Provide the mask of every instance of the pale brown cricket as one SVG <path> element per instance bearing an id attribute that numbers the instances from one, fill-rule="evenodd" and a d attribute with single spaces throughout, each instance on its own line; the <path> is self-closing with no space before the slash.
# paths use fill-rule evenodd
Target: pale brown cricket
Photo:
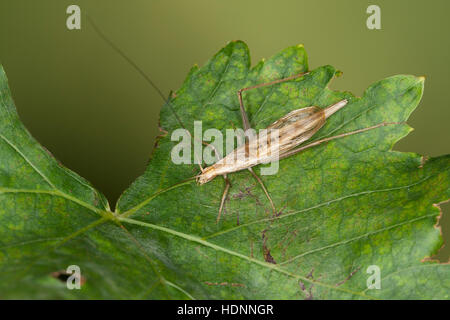
<path id="1" fill-rule="evenodd" d="M 264 152 L 258 149 L 261 144 L 261 137 L 257 136 L 249 140 L 222 159 L 218 159 L 216 163 L 204 169 L 199 165 L 202 172 L 195 177 L 200 185 L 207 183 L 220 174 L 224 177 L 226 184 L 221 200 L 218 216 L 216 221 L 219 222 L 226 198 L 231 185 L 226 174 L 247 169 L 260 185 L 270 203 L 272 210 L 276 213 L 275 206 L 260 177 L 253 171 L 252 167 L 262 163 L 266 163 L 272 160 L 279 160 L 291 156 L 304 150 L 332 140 L 363 132 L 384 126 L 401 123 L 396 122 L 388 123 L 384 122 L 376 125 L 318 140 L 303 146 L 298 145 L 308 140 L 323 126 L 327 118 L 342 108 L 347 104 L 347 100 L 342 100 L 324 109 L 314 106 L 293 110 L 270 125 L 267 129 L 278 129 L 278 142 L 269 146 Z M 88 17 L 89 22 L 97 33 L 108 45 L 128 62 L 157 92 L 170 108 L 170 97 L 167 101 L 162 92 L 150 78 L 119 48 L 101 32 L 92 20 Z M 243 104 L 242 93 L 249 90 L 293 80 L 309 73 L 305 72 L 285 78 L 241 89 L 237 92 L 240 106 L 240 112 L 245 132 L 251 127 Z M 275 147 L 278 153 L 276 159 L 271 159 Z M 244 154 L 250 157 L 239 157 L 238 154 Z M 184 127 L 181 121 L 174 111 L 175 115 L 180 123 Z M 205 141 L 201 143 L 208 145 Z M 263 139 L 268 139 L 266 135 Z"/>
<path id="2" fill-rule="evenodd" d="M 270 142 L 276 140 L 269 135 L 257 135 L 254 139 L 250 139 L 223 158 L 214 164 L 204 169 L 203 171 L 197 178 L 198 184 L 203 184 L 209 182 L 217 176 L 250 168 L 257 165 L 277 160 L 275 156 L 281 157 L 287 152 L 291 151 L 300 144 L 310 139 L 323 125 L 326 119 L 347 104 L 347 100 L 342 100 L 337 103 L 330 106 L 324 109 L 314 106 L 293 110 L 266 128 L 269 129 L 278 129 L 277 135 L 278 135 L 277 144 Z M 266 144 L 267 148 L 263 149 L 259 146 Z"/>
<path id="3" fill-rule="evenodd" d="M 267 127 L 267 129 L 277 129 L 277 143 L 270 143 L 273 139 L 266 134 L 262 136 L 260 134 L 250 139 L 214 164 L 204 169 L 200 167 L 202 172 L 196 177 L 197 181 L 200 185 L 207 183 L 217 176 L 221 175 L 225 178 L 226 184 L 222 197 L 217 218 L 218 223 L 231 185 L 226 175 L 230 173 L 240 171 L 245 169 L 249 170 L 260 185 L 271 205 L 273 211 L 276 213 L 275 206 L 271 198 L 260 177 L 253 171 L 252 167 L 260 164 L 279 160 L 295 154 L 309 148 L 328 141 L 374 129 L 379 127 L 398 123 L 381 123 L 377 125 L 330 137 L 318 140 L 306 145 L 299 147 L 298 146 L 312 137 L 325 123 L 326 119 L 342 108 L 347 105 L 348 101 L 344 99 L 323 109 L 316 106 L 312 106 L 291 111 L 287 114 Z M 243 103 L 242 92 L 295 79 L 303 76 L 309 73 L 302 73 L 290 77 L 269 82 L 242 89 L 238 91 L 238 97 L 240 104 L 240 109 L 244 130 L 250 129 L 248 118 Z M 263 150 L 259 149 L 262 144 L 268 146 Z"/>

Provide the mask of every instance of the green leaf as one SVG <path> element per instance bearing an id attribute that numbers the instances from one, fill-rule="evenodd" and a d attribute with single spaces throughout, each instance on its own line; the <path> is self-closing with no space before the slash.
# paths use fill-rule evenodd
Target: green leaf
<path id="1" fill-rule="evenodd" d="M 412 130 L 405 124 L 392 125 L 331 141 L 280 161 L 279 173 L 262 178 L 278 210 L 275 216 L 259 185 L 247 171 L 229 174 L 232 185 L 221 221 L 215 224 L 225 182 L 220 176 L 201 187 L 192 179 L 199 171 L 196 165 L 175 165 L 171 160 L 171 150 L 179 142 L 171 141 L 171 133 L 183 125 L 192 132 L 194 121 L 202 121 L 203 130 L 214 128 L 221 130 L 242 126 L 236 92 L 241 88 L 282 78 L 308 70 L 306 54 L 302 46 L 291 47 L 251 68 L 248 49 L 243 42 L 230 42 L 201 68 L 193 67 L 181 88 L 161 112 L 161 126 L 163 130 L 146 171 L 119 199 L 115 212 L 111 212 L 105 198 L 83 179 L 61 165 L 31 137 L 19 120 L 11 98 L 4 71 L 0 70 L 0 298 L 45 298 L 246 299 L 383 299 L 427 298 L 448 299 L 450 290 L 450 266 L 429 259 L 442 245 L 440 230 L 435 226 L 440 213 L 437 205 L 450 197 L 449 156 L 427 159 L 416 154 L 391 151 L 393 145 Z M 264 128 L 291 110 L 312 105 L 324 107 L 347 97 L 349 104 L 330 118 L 311 141 L 375 125 L 382 122 L 404 122 L 419 103 L 423 90 L 424 79 L 406 75 L 394 76 L 380 81 L 369 87 L 361 98 L 328 89 L 328 83 L 340 73 L 330 65 L 317 68 L 301 79 L 248 91 L 243 95 L 252 128 Z M 79 265 L 85 281 L 80 290 L 67 290 L 65 282 L 55 278 L 55 272 L 64 270 L 70 265 Z M 367 289 L 370 266 L 379 266 L 382 289 Z"/>

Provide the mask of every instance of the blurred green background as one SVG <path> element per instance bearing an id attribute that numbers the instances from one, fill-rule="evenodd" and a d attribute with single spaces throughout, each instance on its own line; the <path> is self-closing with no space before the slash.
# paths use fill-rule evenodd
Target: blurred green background
<path id="1" fill-rule="evenodd" d="M 157 134 L 158 113 L 163 102 L 153 89 L 116 53 L 102 41 L 85 19 L 87 13 L 109 38 L 131 57 L 158 85 L 166 94 L 180 86 L 193 63 L 202 64 L 230 40 L 243 39 L 250 48 L 254 64 L 263 57 L 269 57 L 287 46 L 303 43 L 309 55 L 310 68 L 330 64 L 345 72 L 344 76 L 332 83 L 332 88 L 351 91 L 358 96 L 373 82 L 394 74 L 426 75 L 424 99 L 408 122 L 416 130 L 396 145 L 395 149 L 433 156 L 449 153 L 450 79 L 450 40 L 447 34 L 450 29 L 450 0 L 391 0 L 387 1 L 341 0 L 278 1 L 158 0 L 98 0 L 94 1 L 36 0 L 0 0 L 0 61 L 6 70 L 18 111 L 24 123 L 34 136 L 67 166 L 89 180 L 108 197 L 112 206 L 124 189 L 143 172 Z M 80 5 L 82 12 L 82 30 L 66 29 L 66 8 L 71 4 Z M 382 30 L 368 30 L 366 26 L 366 9 L 372 3 L 381 7 Z M 450 205 L 446 204 L 441 222 L 446 243 L 450 243 Z M 450 248 L 449 244 L 436 256 L 442 261 L 449 260 Z"/>

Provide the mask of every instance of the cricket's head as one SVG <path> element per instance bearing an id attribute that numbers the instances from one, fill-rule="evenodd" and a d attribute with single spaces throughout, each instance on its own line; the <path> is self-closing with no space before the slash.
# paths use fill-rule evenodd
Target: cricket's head
<path id="1" fill-rule="evenodd" d="M 210 166 L 210 167 L 205 168 L 201 174 L 197 175 L 196 180 L 199 185 L 205 184 L 213 179 L 217 176 L 217 174 L 214 168 L 214 166 Z"/>

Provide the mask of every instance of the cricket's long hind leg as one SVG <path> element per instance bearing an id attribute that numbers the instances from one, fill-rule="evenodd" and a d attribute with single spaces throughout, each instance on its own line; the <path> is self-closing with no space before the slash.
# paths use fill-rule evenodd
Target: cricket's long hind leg
<path id="1" fill-rule="evenodd" d="M 270 203 L 274 214 L 278 213 L 277 212 L 274 204 L 269 193 L 260 177 L 254 172 L 252 168 L 248 168 L 248 169 L 251 173 L 255 179 L 260 185 Z"/>
<path id="2" fill-rule="evenodd" d="M 222 196 L 221 203 L 219 209 L 219 211 L 216 221 L 217 224 L 220 221 L 221 215 L 224 208 L 225 202 L 227 198 L 231 184 L 229 180 L 226 175 L 223 175 L 224 178 L 226 183 L 224 191 Z"/>

